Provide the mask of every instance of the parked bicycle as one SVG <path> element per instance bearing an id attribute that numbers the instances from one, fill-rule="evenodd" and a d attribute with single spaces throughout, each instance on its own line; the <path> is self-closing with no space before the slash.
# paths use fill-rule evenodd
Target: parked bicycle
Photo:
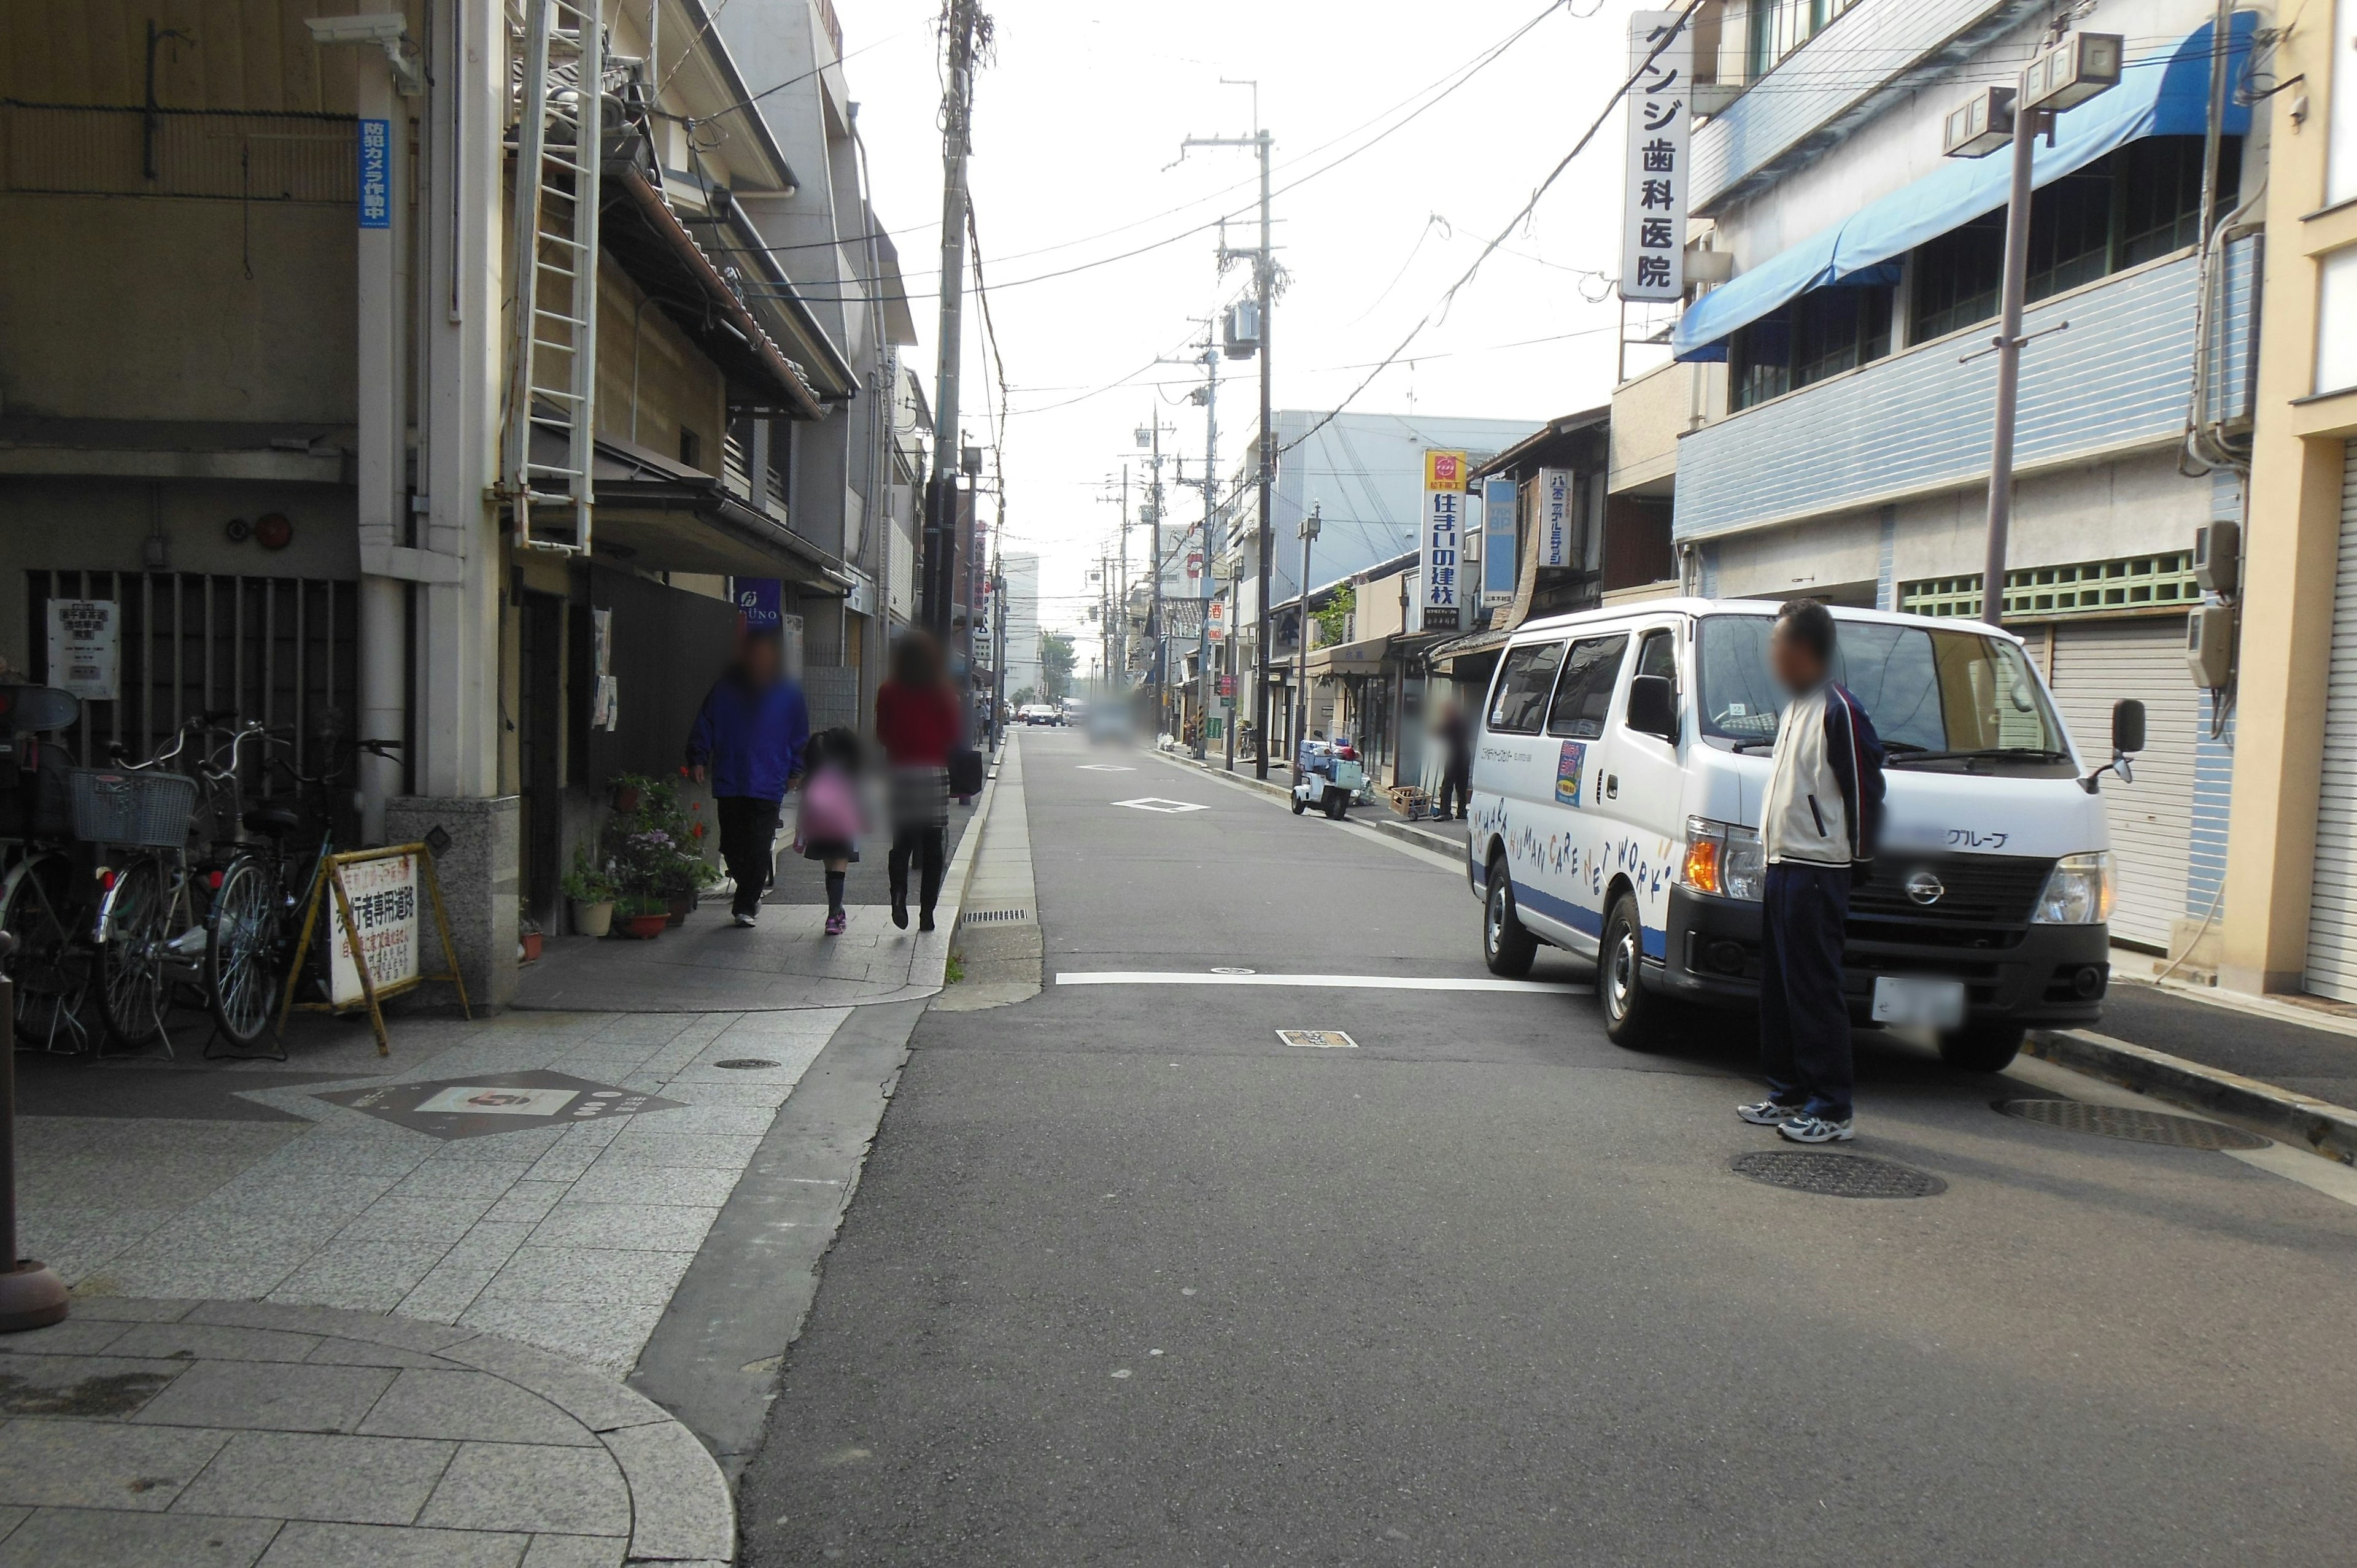
<path id="1" fill-rule="evenodd" d="M 184 722 L 169 747 L 141 763 L 125 763 L 120 745 L 111 748 L 115 764 L 107 769 L 78 768 L 71 773 L 74 835 L 84 842 L 130 848 L 133 854 L 100 874 L 101 898 L 92 937 L 96 949 L 96 984 L 102 1018 L 110 1039 L 126 1047 L 155 1039 L 173 1054 L 164 1020 L 175 984 L 203 985 L 199 966 L 205 941 L 205 903 L 210 897 L 188 845 L 201 785 L 217 797 L 226 787 L 233 802 L 235 784 L 199 751 L 190 774 L 167 768 L 230 714 L 210 712 Z"/>
<path id="2" fill-rule="evenodd" d="M 267 749 L 265 767 L 277 768 L 295 782 L 308 811 L 269 798 L 242 811 L 237 820 L 251 836 L 221 871 L 208 921 L 205 962 L 207 995 L 218 1032 L 241 1049 L 251 1048 L 266 1030 L 289 973 L 308 956 L 296 950 L 298 915 L 336 849 L 334 783 L 360 750 L 384 757 L 401 743 L 380 740 L 344 741 L 324 733 L 328 760 L 317 774 L 301 772 L 287 736 L 255 725 L 241 732 L 231 748 L 231 772 L 237 770 L 236 745 L 257 736 Z"/>
<path id="3" fill-rule="evenodd" d="M 81 701 L 64 690 L 35 686 L 0 686 L 0 837 L 15 843 L 0 878 L 0 929 L 15 939 L 14 950 L 0 966 L 16 987 L 16 1033 L 20 1043 L 51 1052 L 75 1052 L 89 1047 L 91 1028 L 87 1015 L 93 958 L 81 936 L 91 924 L 93 884 L 87 866 L 73 853 L 70 803 L 70 752 L 52 738 L 80 720 Z"/>

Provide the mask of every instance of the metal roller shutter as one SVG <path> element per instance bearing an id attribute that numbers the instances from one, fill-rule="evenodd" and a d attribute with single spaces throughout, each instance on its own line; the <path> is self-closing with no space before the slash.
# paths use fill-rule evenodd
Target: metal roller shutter
<path id="1" fill-rule="evenodd" d="M 2201 696 L 2188 673 L 2184 659 L 2185 618 L 2175 615 L 2055 626 L 2050 678 L 2059 707 L 2083 755 L 2093 763 L 2107 757 L 2111 708 L 2119 698 L 2139 698 L 2147 707 L 2147 746 L 2134 762 L 2134 784 L 2105 775 L 2101 789 L 2120 886 L 2110 930 L 2115 939 L 2167 950 L 2173 921 L 2185 910 Z"/>
<path id="2" fill-rule="evenodd" d="M 2318 823 L 2307 961 L 2306 990 L 2341 1001 L 2357 1001 L 2357 441 L 2345 443 L 2341 519 Z"/>

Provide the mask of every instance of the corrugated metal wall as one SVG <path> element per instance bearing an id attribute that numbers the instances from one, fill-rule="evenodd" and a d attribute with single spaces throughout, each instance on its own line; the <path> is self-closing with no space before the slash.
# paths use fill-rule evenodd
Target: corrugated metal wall
<path id="1" fill-rule="evenodd" d="M 2111 929 L 2115 937 L 2164 950 L 2186 902 L 2199 738 L 2204 733 L 2202 698 L 2189 678 L 2182 656 L 2186 620 L 2181 614 L 2055 625 L 2050 679 L 2059 708 L 2083 752 L 2097 759 L 2107 757 L 2111 708 L 2119 698 L 2136 698 L 2147 705 L 2147 747 L 2134 762 L 2134 784 L 2105 775 L 2100 790 L 2121 886 Z"/>
<path id="2" fill-rule="evenodd" d="M 2324 749 L 2308 948 L 2306 989 L 2341 1001 L 2357 1002 L 2357 440 L 2345 443 L 2341 527 L 2325 722 Z"/>

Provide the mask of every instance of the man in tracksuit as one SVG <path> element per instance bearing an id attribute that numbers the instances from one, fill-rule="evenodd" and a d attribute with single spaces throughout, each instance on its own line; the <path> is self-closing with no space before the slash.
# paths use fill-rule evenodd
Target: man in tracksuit
<path id="1" fill-rule="evenodd" d="M 1776 737 L 1760 832 L 1767 862 L 1762 923 L 1761 1054 L 1770 1098 L 1738 1108 L 1743 1121 L 1775 1127 L 1783 1138 L 1804 1144 L 1847 1141 L 1854 1136 L 1850 1022 L 1842 983 L 1844 932 L 1852 885 L 1868 875 L 1882 815 L 1884 749 L 1860 703 L 1833 678 L 1835 624 L 1823 603 L 1804 598 L 1782 605 L 1770 639 L 1770 671 L 1790 695 Z"/>

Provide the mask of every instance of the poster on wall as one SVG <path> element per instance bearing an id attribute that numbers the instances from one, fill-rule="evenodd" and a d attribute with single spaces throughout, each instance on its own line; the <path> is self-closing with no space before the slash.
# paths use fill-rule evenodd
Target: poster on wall
<path id="1" fill-rule="evenodd" d="M 1463 514 L 1466 482 L 1466 457 L 1462 452 L 1427 449 L 1425 456 L 1425 501 L 1420 550 L 1420 596 L 1422 628 L 1428 631 L 1453 631 L 1463 628 L 1460 603 Z"/>
<path id="2" fill-rule="evenodd" d="M 120 623 L 117 605 L 112 601 L 81 599 L 50 600 L 48 607 L 48 682 L 85 701 L 112 701 L 118 697 Z"/>
<path id="3" fill-rule="evenodd" d="M 339 876 L 346 895 L 372 984 L 381 993 L 418 975 L 420 923 L 418 861 L 414 854 L 402 854 L 350 862 L 339 867 Z M 339 918 L 331 924 L 331 1000 L 339 1006 L 360 1004 L 365 995 L 350 939 Z"/>

